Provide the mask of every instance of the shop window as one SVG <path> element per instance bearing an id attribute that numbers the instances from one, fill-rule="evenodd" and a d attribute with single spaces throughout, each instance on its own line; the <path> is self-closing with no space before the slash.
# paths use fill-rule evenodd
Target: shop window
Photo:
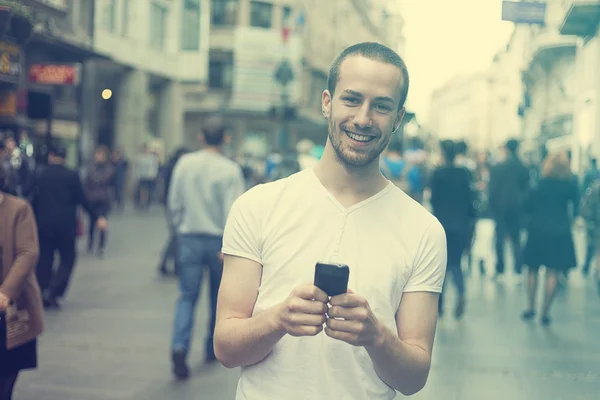
<path id="1" fill-rule="evenodd" d="M 250 25 L 254 27 L 267 28 L 272 28 L 272 18 L 273 6 L 271 3 L 256 1 L 251 1 L 251 6 Z"/>
<path id="2" fill-rule="evenodd" d="M 182 24 L 182 38 L 181 40 L 182 44 L 181 48 L 185 51 L 198 51 L 200 47 L 200 0 L 185 0 L 184 2 Z"/>
<path id="3" fill-rule="evenodd" d="M 237 11 L 239 8 L 239 0 L 212 0 L 211 5 L 211 18 L 212 24 L 219 26 L 233 26 L 237 24 Z"/>

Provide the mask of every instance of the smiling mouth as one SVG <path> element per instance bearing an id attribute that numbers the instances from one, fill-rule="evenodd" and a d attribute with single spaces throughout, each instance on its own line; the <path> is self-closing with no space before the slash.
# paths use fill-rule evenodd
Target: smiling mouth
<path id="1" fill-rule="evenodd" d="M 365 143 L 369 142 L 375 139 L 375 137 L 373 136 L 369 136 L 357 134 L 349 131 L 345 130 L 346 135 L 352 139 L 353 140 L 358 142 Z"/>

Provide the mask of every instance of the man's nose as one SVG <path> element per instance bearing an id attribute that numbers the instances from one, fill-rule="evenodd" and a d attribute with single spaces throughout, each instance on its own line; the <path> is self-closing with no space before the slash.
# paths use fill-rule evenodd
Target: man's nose
<path id="1" fill-rule="evenodd" d="M 356 115 L 354 117 L 354 121 L 353 121 L 357 126 L 367 128 L 372 126 L 371 110 L 368 104 L 363 104 L 357 111 Z"/>

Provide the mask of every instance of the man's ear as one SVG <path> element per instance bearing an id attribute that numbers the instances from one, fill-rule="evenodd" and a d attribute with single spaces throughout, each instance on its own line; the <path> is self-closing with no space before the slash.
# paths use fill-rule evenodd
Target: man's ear
<path id="1" fill-rule="evenodd" d="M 394 127 L 393 132 L 395 132 L 398 130 L 403 119 L 405 114 L 405 107 L 403 107 L 398 111 L 397 115 L 396 120 L 394 123 Z"/>
<path id="2" fill-rule="evenodd" d="M 327 89 L 323 91 L 322 96 L 322 112 L 325 118 L 329 119 L 331 111 L 332 94 L 331 96 L 331 94 Z"/>

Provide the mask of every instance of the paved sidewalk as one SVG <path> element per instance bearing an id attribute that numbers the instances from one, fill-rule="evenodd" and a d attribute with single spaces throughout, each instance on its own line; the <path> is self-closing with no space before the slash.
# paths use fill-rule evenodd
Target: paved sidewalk
<path id="1" fill-rule="evenodd" d="M 174 306 L 177 293 L 176 281 L 172 278 L 162 279 L 156 273 L 158 259 L 167 235 L 163 218 L 158 209 L 147 215 L 129 213 L 122 217 L 112 216 L 108 250 L 104 259 L 99 260 L 82 252 L 68 296 L 61 311 L 47 313 L 47 331 L 40 339 L 40 369 L 22 374 L 17 386 L 16 400 L 229 400 L 234 398 L 238 372 L 216 365 L 206 368 L 201 366 L 204 333 L 208 322 L 206 286 L 203 290 L 197 320 L 193 357 L 194 375 L 187 383 L 175 383 L 170 374 L 169 347 Z M 600 391 L 600 299 L 591 284 L 574 272 L 567 289 L 559 294 L 555 305 L 553 326 L 545 329 L 535 322 L 525 324 L 518 318 L 524 304 L 523 287 L 514 279 L 496 283 L 487 278 L 481 279 L 476 271 L 468 283 L 468 302 L 466 315 L 462 322 L 453 321 L 450 311 L 438 325 L 432 370 L 427 387 L 413 399 L 495 400 L 598 399 Z M 491 268 L 491 224 L 483 222 L 476 249 L 477 256 L 486 259 Z M 453 288 L 448 286 L 448 312 L 453 304 Z"/>

